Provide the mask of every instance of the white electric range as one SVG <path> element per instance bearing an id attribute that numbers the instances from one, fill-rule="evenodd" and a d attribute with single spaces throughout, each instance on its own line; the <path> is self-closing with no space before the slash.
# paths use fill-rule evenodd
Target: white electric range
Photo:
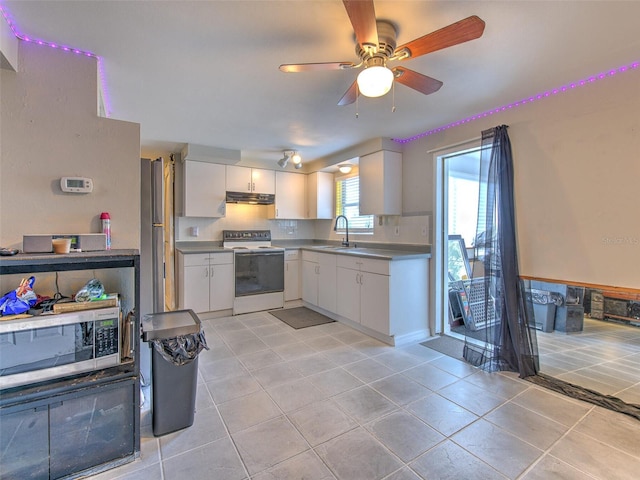
<path id="1" fill-rule="evenodd" d="M 235 293 L 233 311 L 234 315 L 284 307 L 284 248 L 271 246 L 271 232 L 267 230 L 223 230 L 223 248 L 234 250 Z"/>

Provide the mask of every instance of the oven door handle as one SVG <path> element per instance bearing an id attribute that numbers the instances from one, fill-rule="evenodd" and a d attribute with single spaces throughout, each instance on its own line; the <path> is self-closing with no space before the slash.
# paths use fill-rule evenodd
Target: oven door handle
<path id="1" fill-rule="evenodd" d="M 284 257 L 284 252 L 236 252 L 235 255 L 238 256 L 280 256 Z"/>

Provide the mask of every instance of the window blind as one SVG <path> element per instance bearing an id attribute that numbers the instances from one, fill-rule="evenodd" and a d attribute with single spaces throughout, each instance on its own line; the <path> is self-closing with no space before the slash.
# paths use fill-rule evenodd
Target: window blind
<path id="1" fill-rule="evenodd" d="M 374 215 L 360 215 L 359 208 L 359 176 L 353 176 L 342 179 L 336 181 L 336 215 L 345 215 L 349 222 L 349 231 L 358 231 L 362 233 L 367 232 L 373 232 L 374 219 Z M 339 226 L 343 225 L 342 221 Z"/>

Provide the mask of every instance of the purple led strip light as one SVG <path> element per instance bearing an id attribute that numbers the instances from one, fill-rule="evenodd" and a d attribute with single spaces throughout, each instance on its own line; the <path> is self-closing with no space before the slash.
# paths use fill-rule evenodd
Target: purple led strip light
<path id="1" fill-rule="evenodd" d="M 108 103 L 106 89 L 106 83 L 102 58 L 91 52 L 81 50 L 64 45 L 60 45 L 39 39 L 34 39 L 19 32 L 15 24 L 11 19 L 8 12 L 4 6 L 0 4 L 0 11 L 15 37 L 23 41 L 64 51 L 97 59 L 98 69 L 98 74 L 102 87 L 102 98 L 104 103 L 107 116 L 110 116 L 111 112 Z"/>
<path id="2" fill-rule="evenodd" d="M 507 105 L 492 109 L 456 122 L 421 133 L 414 136 L 401 139 L 391 139 L 400 144 L 408 143 L 421 138 L 483 118 L 509 110 L 519 106 L 531 103 L 557 94 L 566 92 L 595 82 L 602 79 L 609 78 L 621 73 L 636 69 L 640 66 L 640 62 L 633 62 L 632 64 L 613 69 L 605 73 L 601 73 L 579 81 L 535 95 Z"/>

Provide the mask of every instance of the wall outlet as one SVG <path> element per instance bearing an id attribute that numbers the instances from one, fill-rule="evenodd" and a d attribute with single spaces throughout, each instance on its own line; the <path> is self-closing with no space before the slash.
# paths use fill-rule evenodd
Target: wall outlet
<path id="1" fill-rule="evenodd" d="M 423 226 L 421 230 L 421 235 L 424 237 L 426 237 L 428 233 L 428 231 L 427 226 Z"/>
<path id="2" fill-rule="evenodd" d="M 399 226 L 395 226 L 394 228 L 394 232 L 395 236 L 399 236 L 400 234 L 400 228 Z"/>

